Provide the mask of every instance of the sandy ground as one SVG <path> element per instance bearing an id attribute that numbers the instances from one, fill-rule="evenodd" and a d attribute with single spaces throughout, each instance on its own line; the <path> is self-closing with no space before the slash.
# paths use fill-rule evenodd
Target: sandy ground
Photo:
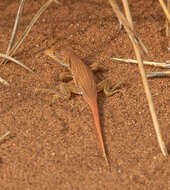
<path id="1" fill-rule="evenodd" d="M 103 0 L 64 0 L 59 7 L 54 3 L 46 10 L 32 29 L 29 35 L 15 54 L 15 58 L 21 61 L 34 70 L 36 74 L 31 73 L 11 62 L 5 65 L 1 65 L 0 76 L 6 79 L 10 84 L 9 88 L 0 85 L 0 136 L 9 130 L 12 135 L 0 144 L 0 190 L 7 190 L 80 190 L 144 190 L 170 190 L 170 157 L 166 158 L 161 154 L 156 137 L 137 65 L 123 63 L 112 61 L 110 57 L 135 58 L 133 49 L 125 30 L 119 30 L 119 23 L 108 2 Z M 111 164 L 111 170 L 106 167 L 97 136 L 91 111 L 81 96 L 73 96 L 70 100 L 51 102 L 53 96 L 45 94 L 35 94 L 32 90 L 36 87 L 56 89 L 58 85 L 58 73 L 67 70 L 45 56 L 43 51 L 53 46 L 57 48 L 71 46 L 75 52 L 87 65 L 96 62 L 105 68 L 105 72 L 96 74 L 97 79 L 110 77 L 113 84 L 122 79 L 126 81 L 121 88 L 121 92 L 107 98 L 103 93 L 99 94 L 98 98 L 103 134 L 109 160 Z M 147 48 L 149 52 L 148 56 L 144 56 L 144 60 L 157 61 L 167 61 L 170 57 L 167 48 L 170 40 L 165 35 L 165 19 L 164 14 L 158 2 L 150 0 L 145 1 L 129 0 L 136 31 Z M 170 152 L 170 78 L 165 78 L 149 79 L 150 87 L 166 145 Z M 0 52 L 4 53 L 7 48 L 18 7 L 20 1 L 2 0 L 0 4 Z M 35 13 L 43 4 L 46 0 L 29 0 L 25 5 L 18 36 L 21 35 Z M 146 71 L 159 71 L 162 69 L 146 66 Z"/>

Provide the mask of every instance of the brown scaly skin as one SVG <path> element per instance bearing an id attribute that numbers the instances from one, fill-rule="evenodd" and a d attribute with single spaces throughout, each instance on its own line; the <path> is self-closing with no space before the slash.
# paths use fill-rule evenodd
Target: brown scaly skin
<path id="1" fill-rule="evenodd" d="M 122 82 L 117 83 L 112 89 L 109 89 L 108 82 L 108 80 L 102 81 L 97 87 L 95 79 L 92 72 L 89 67 L 76 56 L 72 51 L 73 50 L 66 48 L 68 49 L 63 49 L 59 51 L 58 51 L 51 49 L 45 51 L 45 54 L 55 60 L 62 65 L 67 67 L 71 72 L 75 85 L 75 87 L 71 87 L 64 83 L 61 84 L 61 92 L 55 92 L 54 90 L 46 89 L 36 89 L 36 91 L 43 92 L 49 92 L 54 94 L 54 99 L 59 98 L 63 98 L 65 99 L 70 97 L 71 96 L 71 92 L 77 94 L 81 94 L 90 107 L 92 111 L 96 127 L 97 132 L 102 149 L 105 160 L 107 165 L 109 166 L 109 163 L 107 157 L 103 140 L 101 131 L 101 127 L 97 102 L 97 92 L 102 90 L 103 88 L 106 95 L 109 96 L 120 90 L 116 90 L 116 89 Z M 96 65 L 95 67 L 91 66 L 93 67 L 95 71 Z"/>

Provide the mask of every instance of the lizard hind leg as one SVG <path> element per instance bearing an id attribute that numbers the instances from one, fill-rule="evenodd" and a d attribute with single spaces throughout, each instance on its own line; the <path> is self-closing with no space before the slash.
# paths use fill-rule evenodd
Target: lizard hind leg
<path id="1" fill-rule="evenodd" d="M 61 84 L 60 82 L 60 91 L 55 93 L 53 96 L 52 101 L 53 102 L 54 102 L 58 99 L 65 99 L 63 100 L 68 99 L 71 97 L 71 92 L 67 83 L 62 82 Z"/>
<path id="2" fill-rule="evenodd" d="M 115 86 L 109 87 L 111 86 L 110 83 L 109 79 L 106 79 L 104 80 L 99 83 L 98 82 L 97 88 L 98 92 L 102 91 L 103 90 L 106 96 L 110 96 L 118 92 L 120 92 L 120 90 L 116 89 L 120 87 L 120 85 L 124 82 L 121 80 L 114 85 Z"/>
<path id="3" fill-rule="evenodd" d="M 72 93 L 75 94 L 82 95 L 81 91 L 72 84 L 73 82 L 72 80 L 70 83 L 66 83 L 62 82 L 60 85 L 60 92 L 57 92 L 57 93 L 53 95 L 53 101 L 52 99 L 53 103 L 56 99 L 60 98 L 64 99 L 68 99 L 70 98 Z"/>
<path id="4" fill-rule="evenodd" d="M 53 102 L 57 99 L 69 99 L 71 95 L 71 92 L 69 88 L 68 87 L 67 83 L 62 82 L 61 84 L 60 82 L 60 91 L 52 90 L 54 89 L 42 88 L 35 88 L 34 91 L 36 93 L 44 93 L 51 94 L 53 95 L 52 102 Z"/>

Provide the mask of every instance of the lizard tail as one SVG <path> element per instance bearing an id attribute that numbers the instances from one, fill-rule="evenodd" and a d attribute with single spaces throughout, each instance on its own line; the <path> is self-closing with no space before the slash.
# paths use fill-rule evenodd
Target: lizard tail
<path id="1" fill-rule="evenodd" d="M 102 149 L 103 153 L 107 166 L 109 166 L 109 162 L 107 157 L 104 143 L 101 130 L 101 125 L 99 117 L 99 114 L 97 102 L 94 104 L 93 102 L 90 106 L 93 114 L 94 120 L 95 123 L 98 136 Z"/>

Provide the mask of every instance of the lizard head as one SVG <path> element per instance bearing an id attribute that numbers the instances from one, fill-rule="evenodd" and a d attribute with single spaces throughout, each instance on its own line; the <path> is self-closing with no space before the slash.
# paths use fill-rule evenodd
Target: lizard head
<path id="1" fill-rule="evenodd" d="M 69 56 L 70 58 L 69 53 L 70 51 L 65 49 L 57 50 L 52 48 L 50 49 L 45 50 L 45 51 L 44 53 L 56 61 L 60 64 L 66 67 L 69 67 Z"/>

